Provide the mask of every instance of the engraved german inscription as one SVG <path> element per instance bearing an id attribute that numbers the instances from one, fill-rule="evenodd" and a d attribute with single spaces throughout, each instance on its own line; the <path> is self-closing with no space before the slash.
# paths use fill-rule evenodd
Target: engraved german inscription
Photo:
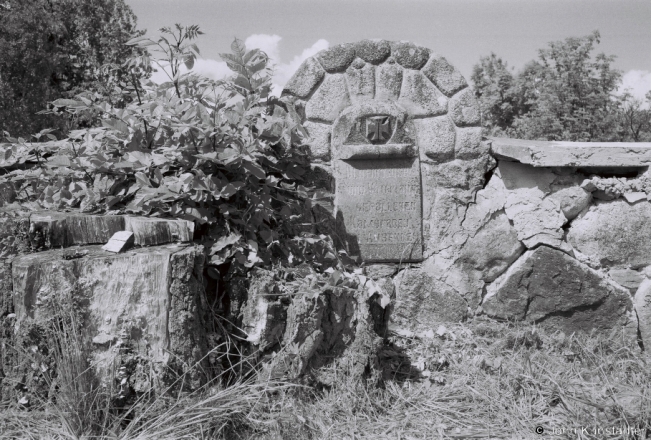
<path id="1" fill-rule="evenodd" d="M 336 198 L 337 210 L 342 215 L 352 254 L 361 256 L 364 261 L 406 262 L 422 260 L 422 224 L 421 187 L 419 165 L 417 158 L 366 160 L 337 160 Z"/>

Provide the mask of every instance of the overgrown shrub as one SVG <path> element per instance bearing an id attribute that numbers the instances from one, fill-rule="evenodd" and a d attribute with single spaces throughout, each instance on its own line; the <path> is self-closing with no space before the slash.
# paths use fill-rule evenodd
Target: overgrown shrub
<path id="1" fill-rule="evenodd" d="M 67 137 L 45 152 L 39 144 L 5 136 L 13 145 L 5 156 L 33 154 L 39 166 L 30 170 L 15 170 L 1 177 L 0 182 L 10 185 L 18 201 L 40 208 L 59 209 L 80 208 L 83 213 L 126 213 L 187 219 L 198 223 L 209 252 L 209 264 L 218 265 L 231 261 L 244 267 L 287 260 L 291 255 L 290 242 L 296 235 L 295 224 L 315 194 L 303 185 L 309 159 L 301 147 L 305 132 L 292 106 L 270 95 L 271 75 L 268 56 L 258 49 L 247 50 L 239 39 L 232 42 L 232 53 L 221 55 L 233 72 L 232 77 L 217 82 L 191 73 L 181 74 L 181 63 L 190 70 L 200 51 L 193 42 L 201 33 L 198 26 L 177 26 L 163 29 L 160 38 L 138 37 L 127 44 L 149 49 L 153 54 L 133 58 L 117 68 L 122 71 L 121 77 L 132 78 L 130 83 L 121 82 L 111 95 L 120 94 L 125 98 L 118 103 L 106 95 L 88 91 L 80 94 L 73 100 L 56 100 L 49 113 L 76 115 L 91 112 L 99 114 L 101 126 L 70 132 Z M 169 70 L 170 81 L 159 85 L 140 77 L 141 72 L 153 65 Z M 35 140 L 53 136 L 50 129 L 33 136 Z"/>

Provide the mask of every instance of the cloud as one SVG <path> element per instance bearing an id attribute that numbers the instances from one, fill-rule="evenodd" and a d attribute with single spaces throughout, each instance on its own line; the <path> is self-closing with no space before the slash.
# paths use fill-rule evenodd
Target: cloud
<path id="1" fill-rule="evenodd" d="M 635 98 L 644 101 L 646 93 L 651 89 L 651 72 L 640 70 L 630 70 L 623 75 L 622 80 L 622 85 L 618 88 L 618 93 L 621 94 L 627 91 Z M 643 107 L 648 108 L 648 103 Z"/>
<path id="2" fill-rule="evenodd" d="M 318 52 L 329 47 L 329 42 L 324 39 L 320 39 L 307 48 L 303 49 L 301 53 L 293 58 L 288 63 L 282 63 L 280 52 L 280 44 L 282 37 L 278 35 L 258 34 L 253 34 L 245 39 L 245 44 L 248 49 L 259 48 L 269 56 L 274 72 L 272 83 L 272 93 L 279 96 L 283 87 L 304 61 Z M 224 62 L 210 59 L 197 59 L 192 71 L 212 79 L 222 79 L 228 76 L 232 73 Z M 157 67 L 158 72 L 155 72 L 152 76 L 152 81 L 159 84 L 169 80 L 169 78 L 161 68 Z M 182 65 L 181 72 L 186 73 L 187 69 Z"/>
<path id="3" fill-rule="evenodd" d="M 254 34 L 246 38 L 245 43 L 248 50 L 256 48 L 263 51 L 273 60 L 280 60 L 279 43 L 283 38 L 277 35 L 258 34 Z"/>

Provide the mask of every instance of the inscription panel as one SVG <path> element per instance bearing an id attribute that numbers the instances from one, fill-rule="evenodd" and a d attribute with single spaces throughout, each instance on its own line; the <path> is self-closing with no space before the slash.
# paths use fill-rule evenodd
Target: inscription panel
<path id="1" fill-rule="evenodd" d="M 420 169 L 417 158 L 402 158 L 398 159 L 364 160 L 338 160 L 336 167 L 336 199 L 338 218 L 341 216 L 349 245 L 349 252 L 353 255 L 359 255 L 365 261 L 401 262 L 418 261 L 422 259 L 422 218 Z"/>

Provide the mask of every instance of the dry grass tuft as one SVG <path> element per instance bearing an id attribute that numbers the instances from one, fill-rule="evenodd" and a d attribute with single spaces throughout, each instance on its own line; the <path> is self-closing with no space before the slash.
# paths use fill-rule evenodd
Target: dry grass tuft
<path id="1" fill-rule="evenodd" d="M 43 412 L 11 412 L 0 415 L 0 438 L 196 439 L 284 439 L 351 439 L 514 438 L 643 439 L 651 426 L 651 369 L 639 349 L 616 334 L 609 336 L 551 334 L 530 326 L 475 321 L 467 324 L 451 325 L 427 336 L 406 338 L 392 337 L 381 356 L 384 378 L 383 386 L 355 381 L 343 373 L 333 387 L 316 389 L 281 383 L 240 382 L 228 387 L 217 387 L 177 399 L 163 398 L 138 403 L 129 424 L 114 423 L 95 438 L 74 433 L 63 421 L 64 413 L 50 406 Z M 534 432 L 539 426 L 546 432 L 542 436 Z"/>

